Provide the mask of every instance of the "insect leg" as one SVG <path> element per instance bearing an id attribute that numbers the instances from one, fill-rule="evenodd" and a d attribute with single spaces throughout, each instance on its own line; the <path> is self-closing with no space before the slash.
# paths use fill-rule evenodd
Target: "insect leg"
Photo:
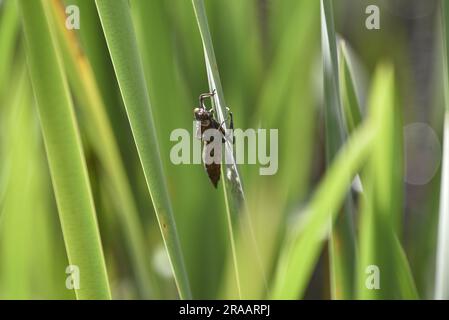
<path id="1" fill-rule="evenodd" d="M 231 129 L 232 133 L 232 144 L 235 144 L 235 138 L 233 130 L 234 132 L 234 124 L 233 113 L 229 111 L 230 123 L 229 128 Z"/>
<path id="2" fill-rule="evenodd" d="M 206 99 L 214 96 L 216 92 L 214 89 L 213 92 L 209 93 L 205 93 L 200 95 L 199 98 L 199 106 L 205 109 L 204 104 L 204 100 Z"/>
<path id="3" fill-rule="evenodd" d="M 227 136 L 223 127 L 223 123 L 224 125 L 229 118 L 230 121 L 229 128 L 233 133 L 234 128 L 234 126 L 233 113 L 229 111 L 229 108 L 227 108 L 228 112 L 228 117 L 220 124 L 219 129 L 223 135 L 224 136 L 223 143 L 227 140 Z M 232 134 L 232 144 L 236 143 L 235 142 L 235 139 L 234 134 Z"/>

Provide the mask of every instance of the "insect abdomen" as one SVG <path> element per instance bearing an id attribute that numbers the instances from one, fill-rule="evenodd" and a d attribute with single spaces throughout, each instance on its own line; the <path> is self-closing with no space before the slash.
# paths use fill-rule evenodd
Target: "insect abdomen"
<path id="1" fill-rule="evenodd" d="M 204 143 L 203 154 L 203 162 L 206 170 L 211 181 L 213 185 L 217 188 L 218 182 L 220 178 L 221 158 L 221 144 L 217 145 L 211 141 Z"/>
<path id="2" fill-rule="evenodd" d="M 217 188 L 219 179 L 220 179 L 220 170 L 221 166 L 218 162 L 218 164 L 213 163 L 208 165 L 207 164 L 205 165 L 209 178 L 214 186 L 216 188 Z"/>

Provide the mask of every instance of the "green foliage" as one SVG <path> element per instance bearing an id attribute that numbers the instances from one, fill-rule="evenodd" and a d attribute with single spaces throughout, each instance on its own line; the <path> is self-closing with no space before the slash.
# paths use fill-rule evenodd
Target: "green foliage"
<path id="1" fill-rule="evenodd" d="M 80 46 L 73 31 L 69 31 L 64 27 L 65 23 L 64 7 L 60 6 L 58 1 L 52 1 L 52 11 L 49 15 L 53 15 L 59 38 L 62 54 L 70 83 L 73 88 L 74 95 L 80 104 L 84 117 L 90 120 L 92 124 L 86 127 L 86 131 L 98 157 L 105 170 L 105 174 L 112 187 L 112 192 L 119 221 L 124 230 L 133 262 L 133 266 L 142 297 L 151 298 L 151 290 L 156 290 L 156 284 L 150 278 L 151 267 L 143 231 L 136 206 L 124 167 L 106 110 L 91 67 L 89 61 L 85 59 Z"/>
<path id="2" fill-rule="evenodd" d="M 440 34 L 434 50 L 412 33 L 426 25 L 384 14 L 386 7 L 382 6 L 381 30 L 366 30 L 365 2 L 322 0 L 244 0 L 0 0 L 0 299 L 191 299 L 301 299 L 305 298 L 344 299 L 423 299 L 448 297 L 448 123 L 449 76 L 448 71 L 448 4 L 442 0 Z M 235 128 L 278 129 L 278 172 L 272 176 L 259 175 L 262 164 L 234 164 L 235 145 L 225 143 L 225 155 L 232 163 L 223 165 L 218 190 L 212 187 L 202 165 L 176 165 L 169 160 L 174 144 L 170 136 L 174 129 L 184 129 L 195 136 L 192 111 L 200 93 L 217 90 L 211 105 L 220 124 L 233 112 Z M 428 156 L 438 162 L 439 150 L 428 148 L 410 153 L 415 142 L 403 138 L 404 124 L 426 121 L 444 139 L 442 167 L 427 185 L 408 185 L 406 172 L 426 170 Z M 81 289 L 68 291 L 66 267 L 70 264 L 80 267 Z M 68 5 L 80 7 L 81 29 L 67 30 Z M 376 273 L 378 267 L 380 289 L 371 289 Z M 438 59 L 428 60 L 432 51 L 438 52 Z"/>
<path id="3" fill-rule="evenodd" d="M 367 123 L 347 141 L 347 145 L 339 154 L 323 179 L 308 206 L 288 232 L 280 257 L 275 279 L 272 298 L 279 299 L 293 299 L 303 296 L 320 251 L 329 231 L 330 223 L 336 218 L 339 208 L 342 204 L 345 194 L 354 176 L 366 160 L 373 143 L 376 130 L 371 123 Z"/>
<path id="4" fill-rule="evenodd" d="M 138 49 L 128 3 L 124 0 L 117 1 L 112 4 L 107 1 L 100 0 L 96 2 L 110 52 L 122 96 L 124 102 L 148 187 L 158 219 L 160 229 L 169 255 L 180 297 L 184 299 L 191 298 L 190 286 L 185 268 L 169 197 L 167 193 L 166 184 L 159 155 L 159 149 L 149 98 L 147 92 L 141 59 Z"/>
<path id="5" fill-rule="evenodd" d="M 47 19 L 43 1 L 38 1 L 21 1 L 20 3 L 27 46 L 27 55 L 31 79 L 37 102 L 40 122 L 45 143 L 55 196 L 57 203 L 69 262 L 80 269 L 80 288 L 75 290 L 78 299 L 110 299 L 109 286 L 93 200 L 77 124 L 60 55 L 56 49 L 54 28 Z"/>
<path id="6" fill-rule="evenodd" d="M 402 210 L 402 170 L 400 169 L 402 148 L 396 147 L 401 144 L 402 136 L 399 114 L 395 97 L 395 80 L 392 66 L 382 65 L 377 70 L 373 83 L 368 104 L 372 117 L 379 127 L 379 131 L 372 147 L 372 155 L 363 174 L 362 180 L 364 189 L 360 221 L 360 235 L 358 289 L 358 298 L 365 299 L 416 299 L 418 296 L 408 262 L 398 239 L 399 235 L 398 224 Z M 367 285 L 367 267 L 375 265 L 381 273 L 380 290 L 371 290 Z"/>
<path id="7" fill-rule="evenodd" d="M 332 1 L 321 0 L 321 20 L 324 88 L 325 107 L 324 118 L 325 118 L 326 156 L 327 165 L 332 162 L 338 151 L 344 142 L 347 135 L 344 129 L 344 125 L 341 105 L 338 55 L 336 37 L 334 26 L 333 10 Z M 353 281 L 353 276 L 355 264 L 355 242 L 354 227 L 352 219 L 353 215 L 353 205 L 351 195 L 352 194 L 348 193 L 339 216 L 332 230 L 329 245 L 330 260 L 331 294 L 334 299 L 349 299 L 352 297 Z M 340 211 L 339 207 L 331 209 Z"/>

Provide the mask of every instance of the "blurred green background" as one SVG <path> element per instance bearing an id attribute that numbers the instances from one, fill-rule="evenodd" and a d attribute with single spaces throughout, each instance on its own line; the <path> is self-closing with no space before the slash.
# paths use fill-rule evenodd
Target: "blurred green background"
<path id="1" fill-rule="evenodd" d="M 236 247 L 240 271 L 241 297 L 269 298 L 288 227 L 300 218 L 327 171 L 325 106 L 326 99 L 323 93 L 322 41 L 319 0 L 204 0 L 226 104 L 234 113 L 235 128 L 279 129 L 279 170 L 275 176 L 260 176 L 258 165 L 239 165 L 251 224 L 235 229 Z M 398 196 L 399 207 L 397 236 L 405 252 L 419 297 L 428 299 L 434 296 L 443 129 L 442 41 L 440 31 L 440 1 L 333 0 L 332 4 L 337 38 L 345 40 L 353 69 L 353 75 L 363 120 L 368 113 L 368 100 L 373 77 L 379 64 L 385 62 L 394 66 L 397 125 L 395 132 L 403 133 L 403 144 L 394 144 L 400 180 L 392 189 Z M 43 0 L 54 10 L 50 26 L 60 43 L 59 52 L 68 78 L 95 206 L 111 292 L 114 299 L 175 299 L 178 295 L 128 120 L 108 47 L 94 0 L 65 0 L 64 5 L 77 5 L 80 10 L 81 29 L 64 36 L 64 18 L 57 14 L 59 1 Z M 214 190 L 201 165 L 175 165 L 170 162 L 170 133 L 177 128 L 192 129 L 193 113 L 199 94 L 209 91 L 202 43 L 191 0 L 129 0 L 129 7 L 151 104 L 170 201 L 172 205 L 193 299 L 238 298 L 228 231 L 223 185 Z M 65 288 L 68 262 L 34 95 L 27 67 L 27 53 L 20 8 L 15 0 L 1 0 L 0 5 L 0 299 L 75 299 L 74 291 Z M 332 294 L 332 260 L 326 245 L 320 249 L 317 263 L 311 258 L 306 287 L 295 297 L 320 299 L 341 298 Z M 381 30 L 367 30 L 365 8 L 373 3 L 380 8 Z M 120 161 L 113 165 L 101 132 L 103 125 L 112 129 L 109 142 L 118 147 Z M 103 117 L 90 105 L 89 74 L 93 75 L 94 89 L 105 108 Z M 352 187 L 354 234 L 358 237 L 360 191 Z M 67 50 L 79 50 L 79 60 L 71 66 Z M 253 237 L 257 251 L 243 239 Z M 388 292 L 382 298 L 405 298 Z M 69 78 L 79 72 L 78 86 Z M 91 74 L 82 69 L 84 61 L 91 67 Z M 125 173 L 120 179 L 112 176 L 118 171 Z M 357 290 L 351 287 L 351 298 L 355 298 Z M 125 214 L 130 209 L 136 216 Z"/>

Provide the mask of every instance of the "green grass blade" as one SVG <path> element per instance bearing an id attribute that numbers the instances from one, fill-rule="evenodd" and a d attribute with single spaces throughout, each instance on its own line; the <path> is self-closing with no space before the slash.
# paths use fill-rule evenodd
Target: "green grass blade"
<path id="1" fill-rule="evenodd" d="M 101 93 L 106 106 L 110 110 L 116 111 L 109 113 L 111 117 L 119 115 L 126 112 L 116 112 L 117 108 L 121 107 L 120 95 L 118 93 L 118 87 L 116 81 L 112 64 L 102 29 L 101 23 L 99 19 L 95 1 L 89 0 L 64 0 L 65 5 L 75 5 L 79 7 L 82 16 L 81 20 L 82 26 L 77 32 L 84 53 L 88 58 L 97 80 L 97 84 Z M 118 138 L 122 137 L 122 133 Z"/>
<path id="2" fill-rule="evenodd" d="M 372 155 L 367 169 L 364 173 L 364 187 L 362 211 L 360 219 L 360 263 L 358 273 L 358 299 L 416 299 L 418 295 L 405 254 L 398 239 L 399 227 L 402 222 L 402 169 L 398 169 L 402 162 L 402 126 L 395 96 L 394 72 L 390 66 L 381 65 L 377 70 L 374 80 L 369 102 L 369 109 L 373 118 L 380 127 L 374 143 Z M 367 267 L 373 265 L 378 267 L 380 272 L 380 288 L 376 289 L 368 288 L 366 282 L 368 277 L 366 273 Z"/>
<path id="3" fill-rule="evenodd" d="M 417 289 L 408 260 L 408 259 L 399 239 L 394 234 L 391 240 L 392 244 L 392 251 L 393 263 L 396 267 L 396 276 L 398 280 L 398 286 L 401 297 L 405 299 L 411 299 L 415 300 L 419 299 L 419 295 Z"/>
<path id="4" fill-rule="evenodd" d="M 89 61 L 94 73 L 96 81 L 113 127 L 116 139 L 121 151 L 127 170 L 128 176 L 132 179 L 144 182 L 144 178 L 140 176 L 140 172 L 135 172 L 133 164 L 138 163 L 138 157 L 125 109 L 123 108 L 123 104 L 106 42 L 96 6 L 95 1 L 89 0 L 64 0 L 65 5 L 74 5 L 78 6 L 82 15 L 82 27 L 76 32 L 78 36 L 83 51 Z M 147 198 L 147 191 L 145 189 L 137 195 L 140 199 Z M 150 206 L 152 201 L 148 201 Z"/>
<path id="5" fill-rule="evenodd" d="M 12 68 L 11 68 L 13 60 L 17 37 L 19 29 L 19 16 L 17 10 L 17 2 L 15 1 L 5 1 L 1 7 L 0 16 L 0 64 L 1 68 L 0 73 L 0 104 L 4 98 L 5 92 L 8 86 L 7 84 Z"/>
<path id="6" fill-rule="evenodd" d="M 444 132 L 443 157 L 441 181 L 439 217 L 437 253 L 435 287 L 435 299 L 449 299 L 449 199 L 448 195 L 449 191 L 449 113 L 446 112 L 444 123 Z M 448 101 L 446 101 L 446 106 L 448 105 Z"/>
<path id="7" fill-rule="evenodd" d="M 241 285 L 241 275 L 239 263 L 239 258 L 236 247 L 237 231 L 236 225 L 241 228 L 245 227 L 247 231 L 248 237 L 244 241 L 252 248 L 255 254 L 256 266 L 264 275 L 263 265 L 261 261 L 252 225 L 251 218 L 247 210 L 242 184 L 233 152 L 233 146 L 230 140 L 225 142 L 225 151 L 226 165 L 222 165 L 222 178 L 227 214 L 228 227 L 231 245 L 231 250 L 236 281 L 238 294 L 240 298 L 244 298 L 245 292 Z M 216 112 L 219 123 L 225 123 L 224 128 L 226 132 L 226 125 L 225 120 L 228 116 L 222 87 L 208 24 L 206 12 L 203 0 L 192 0 L 192 4 L 195 12 L 203 45 L 205 61 L 209 84 L 210 91 L 216 91 L 214 98 L 214 108 Z M 242 216 L 238 215 L 242 212 Z"/>
<path id="8" fill-rule="evenodd" d="M 135 0 L 130 4 L 139 46 L 143 62 L 148 89 L 153 106 L 167 106 L 173 112 L 167 112 L 167 108 L 155 108 L 153 114 L 158 136 L 167 138 L 175 128 L 192 128 L 193 121 L 192 110 L 201 90 L 205 90 L 206 77 L 198 72 L 189 75 L 203 81 L 190 81 L 189 84 L 199 84 L 198 91 L 188 86 L 180 68 L 180 59 L 188 53 L 196 58 L 203 69 L 201 38 L 198 35 L 194 13 L 190 1 L 177 1 L 176 4 L 162 0 L 149 1 L 145 0 Z M 171 143 L 161 143 L 161 154 L 167 179 L 169 192 L 176 195 L 176 201 L 172 201 L 173 209 L 177 225 L 193 296 L 197 299 L 215 297 L 219 286 L 223 263 L 225 259 L 227 233 L 225 216 L 210 215 L 210 203 L 217 203 L 216 210 L 224 210 L 224 202 L 219 202 L 222 198 L 222 194 L 213 188 L 209 188 L 207 174 L 197 165 L 176 165 L 170 162 Z M 184 33 L 176 34 L 175 24 L 179 21 L 172 16 L 172 10 L 178 10 L 188 17 L 192 27 L 181 28 Z M 179 48 L 181 39 L 188 42 L 188 49 Z M 188 33 L 192 33 L 197 41 L 193 42 Z M 207 245 L 196 245 L 207 241 Z M 200 185 L 204 187 L 191 188 Z"/>
<path id="9" fill-rule="evenodd" d="M 383 291 L 368 289 L 365 284 L 367 276 L 365 272 L 368 266 L 373 265 L 378 267 L 383 280 L 392 273 L 392 270 L 388 270 L 381 260 L 379 253 L 379 249 L 378 242 L 383 240 L 382 245 L 386 242 L 385 235 L 389 235 L 388 230 L 385 230 L 386 225 L 383 221 L 385 217 L 377 212 L 375 208 L 375 201 L 373 198 L 375 195 L 375 177 L 373 168 L 368 168 L 364 176 L 365 182 L 360 221 L 360 230 L 359 234 L 360 250 L 360 262 L 358 290 L 358 299 L 381 299 L 384 295 L 384 280 L 380 285 Z M 393 83 L 392 74 L 384 74 L 385 70 L 380 70 L 375 76 L 371 91 L 369 104 L 370 110 L 386 105 L 383 109 L 392 108 L 393 101 L 391 96 Z M 379 120 L 381 112 L 376 112 Z"/>
<path id="10" fill-rule="evenodd" d="M 192 0 L 193 5 L 197 19 L 199 29 L 202 38 L 206 65 L 209 83 L 210 91 L 216 90 L 216 94 L 214 97 L 214 108 L 217 114 L 218 122 L 223 124 L 223 128 L 227 130 L 226 123 L 224 120 L 228 118 L 228 112 L 226 108 L 223 91 L 219 75 L 218 68 L 215 56 L 211 37 L 208 25 L 206 13 L 203 0 Z M 230 159 L 226 160 L 226 171 L 224 171 L 223 179 L 225 188 L 227 203 L 232 213 L 237 213 L 244 204 L 244 196 L 242 184 L 237 168 L 233 153 L 233 147 L 231 141 L 225 142 L 225 157 Z M 225 178 L 231 176 L 231 179 Z"/>
<path id="11" fill-rule="evenodd" d="M 336 218 L 338 211 L 344 200 L 347 190 L 351 183 L 352 179 L 362 166 L 368 157 L 376 134 L 376 129 L 371 122 L 367 122 L 354 132 L 331 165 L 300 220 L 294 224 L 293 228 L 289 230 L 280 255 L 280 259 L 277 267 L 271 299 L 295 299 L 303 295 L 320 252 L 330 230 L 330 223 Z"/>
<path id="12" fill-rule="evenodd" d="M 108 0 L 96 0 L 98 10 L 119 85 L 137 148 L 148 187 L 158 219 L 159 225 L 170 260 L 178 290 L 181 299 L 191 299 L 191 293 L 175 222 L 163 172 L 151 108 L 146 86 L 141 58 L 138 50 L 128 1 L 120 0 L 112 2 Z"/>
<path id="13" fill-rule="evenodd" d="M 28 236 L 35 231 L 34 226 L 30 222 L 32 215 L 31 203 L 36 200 L 31 193 L 35 179 L 36 164 L 33 157 L 33 153 L 37 139 L 33 134 L 32 117 L 29 109 L 31 97 L 25 72 L 22 72 L 16 91 L 10 104 L 6 104 L 2 114 L 9 120 L 2 124 L 6 126 L 9 140 L 5 144 L 5 154 L 9 159 L 11 164 L 8 170 L 12 178 L 5 187 L 5 200 L 3 213 L 0 217 L 0 256 L 2 274 L 0 279 L 1 287 L 0 298 L 5 299 L 31 299 L 31 275 L 32 253 L 30 249 L 33 239 Z"/>
<path id="14" fill-rule="evenodd" d="M 336 35 L 334 28 L 333 7 L 331 0 L 321 0 L 321 7 L 322 48 L 323 58 L 324 86 L 325 109 L 324 113 L 326 138 L 326 154 L 327 166 L 331 163 L 346 139 L 346 133 L 344 129 L 344 122 L 342 113 L 340 93 L 338 57 Z M 352 199 L 348 189 L 348 193 L 339 217 L 332 229 L 329 245 L 331 286 L 331 296 L 335 299 L 349 299 L 352 297 L 354 285 L 353 280 L 353 276 L 355 268 L 355 241 L 354 228 L 352 218 Z"/>
<path id="15" fill-rule="evenodd" d="M 20 2 L 27 47 L 27 55 L 31 78 L 37 102 L 41 125 L 58 208 L 68 256 L 70 263 L 79 267 L 80 273 L 80 288 L 76 290 L 77 299 L 111 299 L 110 291 L 97 223 L 95 210 L 85 162 L 77 125 L 60 57 L 55 47 L 53 29 L 46 17 L 43 1 L 24 1 Z"/>
<path id="16" fill-rule="evenodd" d="M 348 133 L 351 134 L 355 129 L 360 124 L 362 120 L 361 111 L 354 81 L 354 76 L 351 62 L 350 58 L 345 42 L 341 40 L 340 45 L 340 65 L 340 85 L 342 101 L 342 105 L 344 113 L 346 126 Z"/>
<path id="17" fill-rule="evenodd" d="M 402 115 L 396 95 L 395 91 L 394 72 L 386 66 L 381 66 L 375 79 L 380 82 L 373 90 L 378 90 L 371 93 L 375 95 L 370 101 L 369 110 L 380 126 L 380 130 L 373 155 L 373 164 L 376 174 L 371 178 L 375 179 L 375 200 L 381 207 L 379 214 L 385 214 L 385 219 L 399 238 L 401 234 L 403 207 L 402 208 L 404 174 L 403 161 L 403 130 Z"/>
<path id="18" fill-rule="evenodd" d="M 449 5 L 446 1 L 442 1 L 442 15 L 443 55 L 443 64 L 444 102 L 445 108 L 443 146 L 443 158 L 441 180 L 439 218 L 436 268 L 435 289 L 435 299 L 449 299 L 449 195 L 449 107 Z"/>
<path id="19" fill-rule="evenodd" d="M 415 283 L 407 257 L 399 240 L 390 225 L 377 215 L 377 217 L 370 205 L 365 203 L 363 210 L 363 216 L 361 217 L 360 259 L 358 299 L 419 299 L 419 295 Z M 369 275 L 366 272 L 366 268 L 371 265 L 379 266 L 380 276 L 380 289 L 367 289 L 366 282 Z M 373 201 L 366 194 L 369 194 L 371 190 L 368 186 L 365 191 L 365 197 L 364 201 L 369 203 Z"/>
<path id="20" fill-rule="evenodd" d="M 52 0 L 52 14 L 54 18 L 60 46 L 64 59 L 69 81 L 74 90 L 75 97 L 80 101 L 81 111 L 89 122 L 86 129 L 98 156 L 105 169 L 107 178 L 110 182 L 114 193 L 113 201 L 118 209 L 118 218 L 124 230 L 127 245 L 131 254 L 132 265 L 141 297 L 147 299 L 153 296 L 157 287 L 149 274 L 152 269 L 149 258 L 150 253 L 146 243 L 136 206 L 120 154 L 104 104 L 90 64 L 83 52 L 74 31 L 69 31 L 65 26 L 65 12 L 60 0 Z"/>

